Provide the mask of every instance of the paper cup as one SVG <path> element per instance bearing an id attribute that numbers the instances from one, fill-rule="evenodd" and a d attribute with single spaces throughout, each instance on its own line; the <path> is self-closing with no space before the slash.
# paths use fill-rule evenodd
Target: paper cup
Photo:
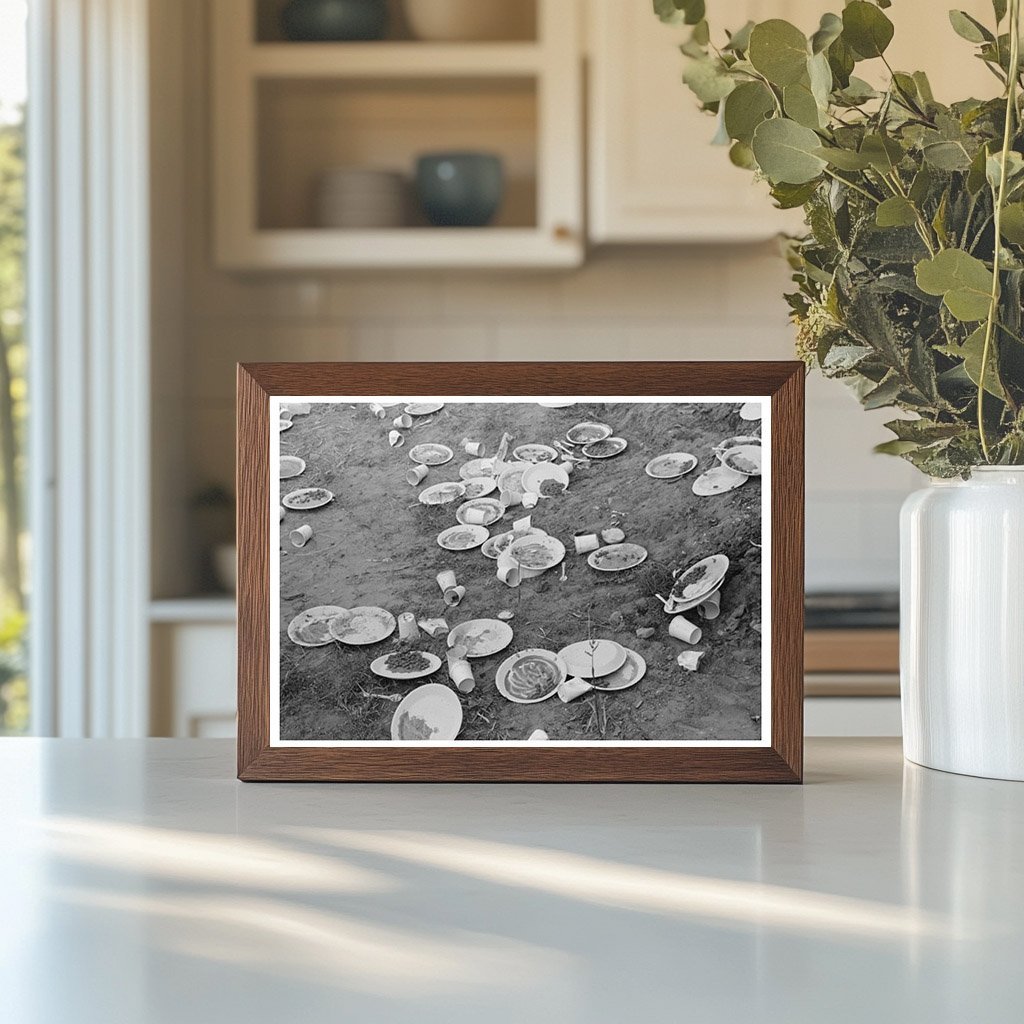
<path id="1" fill-rule="evenodd" d="M 406 480 L 409 485 L 416 486 L 420 484 L 426 477 L 429 471 L 427 466 L 423 465 L 418 465 L 408 471 L 406 475 Z"/>
<path id="2" fill-rule="evenodd" d="M 407 429 L 411 427 L 413 422 L 411 415 L 403 413 L 393 420 L 393 427 Z"/>
<path id="3" fill-rule="evenodd" d="M 444 593 L 457 586 L 457 579 L 454 570 L 444 570 L 436 575 L 436 580 L 440 590 Z"/>
<path id="4" fill-rule="evenodd" d="M 577 698 L 594 689 L 591 683 L 575 677 L 570 677 L 563 681 L 558 687 L 556 692 L 560 700 L 564 703 L 568 703 Z"/>
<path id="5" fill-rule="evenodd" d="M 302 548 L 312 538 L 313 534 L 312 528 L 308 525 L 304 525 L 292 530 L 289 536 L 292 545 L 297 548 Z"/>
<path id="6" fill-rule="evenodd" d="M 442 618 L 433 618 L 418 620 L 419 627 L 431 637 L 434 638 L 448 633 L 449 629 L 447 621 Z"/>
<path id="7" fill-rule="evenodd" d="M 528 491 L 523 493 L 521 500 L 521 503 L 524 508 L 531 509 L 537 506 L 539 499 L 539 495 L 533 492 Z"/>
<path id="8" fill-rule="evenodd" d="M 720 591 L 716 592 L 699 605 L 698 609 L 703 618 L 710 621 L 718 618 L 721 612 L 720 605 Z"/>
<path id="9" fill-rule="evenodd" d="M 687 651 L 681 653 L 677 658 L 677 664 L 688 671 L 697 671 L 699 666 L 700 661 L 703 657 L 705 652 L 701 651 Z"/>
<path id="10" fill-rule="evenodd" d="M 419 639 L 420 633 L 414 613 L 407 612 L 399 615 L 398 619 L 399 635 L 401 640 L 410 641 Z"/>
<path id="11" fill-rule="evenodd" d="M 401 447 L 404 443 L 404 436 L 397 430 L 390 430 L 388 437 L 389 443 L 391 447 Z"/>
<path id="12" fill-rule="evenodd" d="M 476 457 L 483 457 L 485 450 L 485 446 L 482 442 L 465 439 L 463 441 L 463 448 L 467 453 Z"/>
<path id="13" fill-rule="evenodd" d="M 287 407 L 282 407 L 279 412 L 279 420 L 293 421 L 292 420 L 295 414 L 293 410 Z"/>
<path id="14" fill-rule="evenodd" d="M 556 464 L 561 468 L 562 468 L 567 475 L 573 474 L 574 464 L 571 460 L 566 459 Z"/>
<path id="15" fill-rule="evenodd" d="M 506 508 L 520 505 L 522 497 L 520 493 L 506 489 L 499 492 L 499 500 Z"/>
<path id="16" fill-rule="evenodd" d="M 532 516 L 525 516 L 513 522 L 513 534 L 517 536 L 527 534 L 531 528 L 532 520 Z"/>
<path id="17" fill-rule="evenodd" d="M 519 586 L 522 577 L 520 567 L 514 558 L 506 552 L 499 556 L 497 563 L 497 578 L 508 587 L 515 588 Z"/>
<path id="18" fill-rule="evenodd" d="M 378 403 L 370 403 L 369 409 L 376 418 L 382 419 L 386 417 L 387 413 L 385 408 Z"/>
<path id="19" fill-rule="evenodd" d="M 455 607 L 459 605 L 465 596 L 467 589 L 463 586 L 456 586 L 448 589 L 444 593 L 444 602 L 449 607 Z"/>
<path id="20" fill-rule="evenodd" d="M 693 644 L 700 642 L 702 635 L 702 630 L 694 624 L 681 615 L 677 615 L 671 621 L 669 627 L 669 632 L 671 636 L 686 643 Z"/>
<path id="21" fill-rule="evenodd" d="M 477 508 L 469 508 L 464 513 L 464 520 L 467 524 L 474 525 L 485 525 L 489 518 L 487 514 L 484 510 Z"/>
<path id="22" fill-rule="evenodd" d="M 448 651 L 448 671 L 451 681 L 461 693 L 470 693 L 475 687 L 475 680 L 473 674 L 472 667 L 467 659 L 467 648 L 462 645 L 457 645 Z"/>
<path id="23" fill-rule="evenodd" d="M 533 731 L 528 738 L 528 741 L 532 742 L 549 741 L 549 736 L 544 730 L 538 729 Z"/>
<path id="24" fill-rule="evenodd" d="M 600 547 L 600 541 L 596 533 L 583 533 L 575 535 L 574 540 L 575 548 L 577 553 L 581 554 L 596 550 Z"/>

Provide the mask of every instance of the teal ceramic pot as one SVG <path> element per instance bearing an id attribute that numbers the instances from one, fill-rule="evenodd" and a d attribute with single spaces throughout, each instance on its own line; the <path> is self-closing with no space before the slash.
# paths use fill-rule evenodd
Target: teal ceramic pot
<path id="1" fill-rule="evenodd" d="M 283 31 L 287 39 L 294 41 L 366 41 L 381 39 L 386 32 L 388 17 L 387 0 L 290 0 L 282 10 L 281 21 Z"/>
<path id="2" fill-rule="evenodd" d="M 485 226 L 495 217 L 504 196 L 504 174 L 502 160 L 497 155 L 477 152 L 449 152 L 423 155 L 417 162 L 416 187 L 419 200 L 430 223 L 436 226 L 469 227 Z"/>

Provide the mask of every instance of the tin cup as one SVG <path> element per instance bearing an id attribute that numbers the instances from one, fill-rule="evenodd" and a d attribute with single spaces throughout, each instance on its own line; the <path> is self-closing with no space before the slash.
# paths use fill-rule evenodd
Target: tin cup
<path id="1" fill-rule="evenodd" d="M 439 572 L 436 577 L 437 583 L 443 594 L 457 586 L 457 578 L 455 572 L 449 569 Z"/>
<path id="2" fill-rule="evenodd" d="M 293 546 L 297 548 L 303 548 L 308 541 L 312 539 L 313 533 L 312 528 L 308 525 L 303 525 L 290 532 L 289 538 Z"/>
<path id="3" fill-rule="evenodd" d="M 467 453 L 476 457 L 482 457 L 485 452 L 485 446 L 482 442 L 463 439 L 463 448 Z"/>
<path id="4" fill-rule="evenodd" d="M 596 533 L 586 532 L 582 533 L 577 533 L 574 537 L 574 542 L 576 553 L 581 554 L 596 550 L 600 547 L 600 539 Z"/>
<path id="5" fill-rule="evenodd" d="M 385 418 L 387 414 L 386 409 L 378 403 L 369 403 L 369 409 L 373 416 L 379 419 Z"/>
<path id="6" fill-rule="evenodd" d="M 404 436 L 399 430 L 394 429 L 389 432 L 388 439 L 391 447 L 401 447 L 404 443 Z"/>
<path id="7" fill-rule="evenodd" d="M 455 607 L 459 605 L 465 596 L 466 592 L 466 588 L 460 585 L 450 588 L 444 592 L 444 602 L 449 607 Z"/>
<path id="8" fill-rule="evenodd" d="M 392 421 L 394 427 L 399 428 L 407 429 L 411 427 L 413 422 L 411 415 L 403 413 L 397 417 Z"/>
<path id="9" fill-rule="evenodd" d="M 398 620 L 399 634 L 401 640 L 408 641 L 418 640 L 421 636 L 414 613 L 409 612 L 399 614 Z"/>
<path id="10" fill-rule="evenodd" d="M 681 615 L 677 615 L 671 621 L 669 625 L 669 632 L 671 636 L 686 643 L 693 644 L 700 642 L 702 635 L 702 631 L 698 626 L 691 622 Z"/>
<path id="11" fill-rule="evenodd" d="M 411 486 L 416 486 L 422 482 L 426 477 L 428 473 L 428 467 L 424 465 L 418 465 L 408 471 L 406 475 L 406 481 Z"/>

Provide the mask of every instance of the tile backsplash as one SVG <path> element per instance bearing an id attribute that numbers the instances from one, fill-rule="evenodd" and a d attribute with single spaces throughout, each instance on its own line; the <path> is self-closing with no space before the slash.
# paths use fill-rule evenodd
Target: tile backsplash
<path id="1" fill-rule="evenodd" d="M 781 296 L 787 285 L 787 269 L 771 245 L 621 250 L 595 253 L 586 266 L 574 272 L 422 272 L 244 278 L 215 273 L 202 258 L 189 261 L 185 292 L 188 372 L 185 378 L 186 454 L 194 486 L 232 479 L 234 365 L 235 361 L 337 359 L 372 360 L 607 360 L 792 358 L 792 333 Z M 809 589 L 890 588 L 897 586 L 898 509 L 905 495 L 917 485 L 915 470 L 898 460 L 872 454 L 871 447 L 884 438 L 885 413 L 866 414 L 840 384 L 808 378 L 807 429 L 807 580 Z"/>

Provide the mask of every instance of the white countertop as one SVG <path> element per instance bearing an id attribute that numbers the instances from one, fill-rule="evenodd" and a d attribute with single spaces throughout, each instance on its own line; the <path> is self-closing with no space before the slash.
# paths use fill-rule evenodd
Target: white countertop
<path id="1" fill-rule="evenodd" d="M 556 1022 L 784 1024 L 1016 1022 L 1024 1017 L 1024 785 L 944 775 L 903 763 L 894 740 L 810 740 L 805 787 L 648 786 L 244 785 L 236 783 L 230 741 L 0 741 L 0 990 L 5 1024 L 144 1024 L 230 1022 L 514 1024 Z"/>

